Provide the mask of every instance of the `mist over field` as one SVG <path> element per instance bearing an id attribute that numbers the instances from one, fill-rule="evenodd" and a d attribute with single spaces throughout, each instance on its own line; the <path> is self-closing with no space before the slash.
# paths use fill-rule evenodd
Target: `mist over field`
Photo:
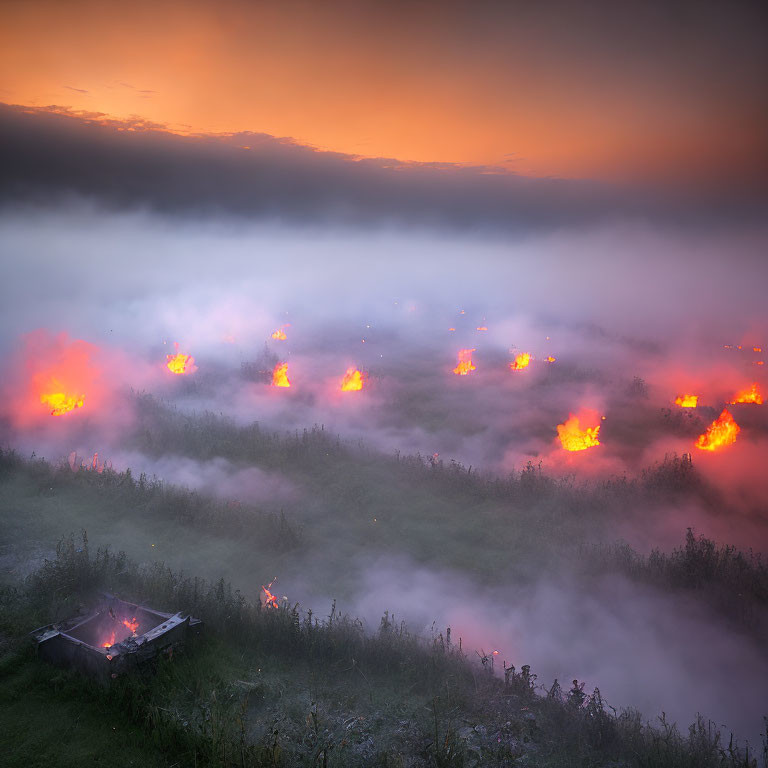
<path id="1" fill-rule="evenodd" d="M 153 555 L 216 578 L 223 574 L 256 599 L 261 585 L 278 575 L 279 593 L 321 612 L 333 601 L 373 629 L 387 610 L 421 634 L 446 625 L 472 650 L 497 650 L 509 664 L 530 663 L 543 681 L 583 679 L 613 702 L 686 723 L 701 711 L 755 743 L 760 731 L 767 659 L 759 641 L 695 600 L 607 574 L 591 580 L 577 579 L 579 553 L 518 567 L 496 552 L 493 569 L 477 569 L 471 558 L 483 558 L 482 538 L 457 541 L 451 516 L 476 517 L 474 505 L 455 505 L 425 534 L 430 545 L 410 554 L 391 541 L 372 557 L 369 542 L 345 541 L 344 517 L 353 516 L 383 528 L 393 524 L 384 508 L 366 508 L 387 474 L 359 480 L 365 495 L 342 497 L 343 513 L 318 500 L 318 480 L 289 466 L 263 468 L 238 455 L 186 456 L 184 445 L 138 445 L 140 418 L 134 392 L 148 392 L 183 413 L 213 412 L 244 426 L 256 421 L 269 431 L 290 432 L 318 425 L 354 450 L 429 457 L 429 462 L 458 462 L 475 473 L 503 478 L 526 467 L 579 488 L 642 473 L 670 456 L 694 453 L 694 465 L 706 487 L 634 501 L 590 520 L 575 510 L 578 542 L 627 542 L 643 553 L 680 546 L 687 528 L 720 542 L 760 550 L 768 544 L 767 487 L 759 469 L 768 448 L 768 423 L 758 405 L 731 406 L 743 430 L 726 455 L 694 450 L 693 443 L 739 388 L 762 379 L 759 348 L 767 336 L 763 306 L 766 268 L 757 255 L 762 238 L 754 234 L 655 232 L 638 222 L 504 239 L 492 234 L 448 236 L 436 229 L 290 228 L 275 224 L 233 224 L 222 218 L 174 221 L 145 211 L 121 215 L 71 203 L 65 211 L 29 207 L 2 218 L 3 241 L 11 257 L 4 265 L 4 402 L 20 404 L 4 411 L 4 444 L 57 461 L 75 452 L 88 463 L 95 452 L 116 471 L 132 470 L 215 498 L 284 513 L 319 537 L 306 553 L 242 567 L 194 553 L 153 546 Z M 65 354 L 77 338 L 86 341 L 91 376 L 88 405 L 58 420 L 22 400 L 31 374 L 47 355 Z M 584 413 L 601 425 L 599 448 L 573 453 L 562 450 L 555 430 L 572 413 Z M 175 344 L 195 360 L 196 372 L 174 377 L 164 365 Z M 117 542 L 110 530 L 99 537 L 141 558 L 147 556 L 124 521 Z M 366 372 L 364 390 L 341 393 L 340 380 L 349 365 Z M 515 512 L 501 504 L 490 522 L 479 518 L 467 529 L 513 525 Z M 290 389 L 269 386 L 276 362 L 289 362 Z M 473 349 L 474 372 L 454 376 L 458 349 Z M 700 393 L 698 409 L 680 409 L 673 399 L 687 390 Z M 512 372 L 508 365 L 521 350 L 533 354 L 529 368 Z M 406 516 L 420 517 L 404 493 L 396 498 Z M 270 338 L 281 327 L 287 339 Z"/>

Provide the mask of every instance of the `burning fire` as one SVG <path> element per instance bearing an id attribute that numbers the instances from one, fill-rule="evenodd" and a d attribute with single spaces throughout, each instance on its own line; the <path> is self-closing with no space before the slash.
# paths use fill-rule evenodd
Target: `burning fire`
<path id="1" fill-rule="evenodd" d="M 273 386 L 286 388 L 291 386 L 287 373 L 288 369 L 288 363 L 286 362 L 276 364 L 273 372 L 272 383 Z"/>
<path id="2" fill-rule="evenodd" d="M 112 464 L 110 460 L 100 461 L 98 452 L 94 453 L 92 458 L 85 461 L 78 456 L 75 450 L 68 455 L 68 464 L 73 472 L 77 472 L 81 470 L 88 471 L 94 471 L 101 475 L 105 470 L 112 470 Z"/>
<path id="3" fill-rule="evenodd" d="M 556 358 L 550 355 L 551 356 L 549 356 L 545 358 L 545 362 L 552 363 L 556 361 Z"/>
<path id="4" fill-rule="evenodd" d="M 463 376 L 468 374 L 477 368 L 472 361 L 472 353 L 477 350 L 473 349 L 463 349 L 458 352 L 458 364 L 453 370 L 454 374 Z"/>
<path id="5" fill-rule="evenodd" d="M 133 635 L 135 635 L 139 626 L 139 623 L 135 617 L 130 618 L 132 619 L 124 619 L 122 622 L 130 631 Z"/>
<path id="6" fill-rule="evenodd" d="M 579 417 L 573 414 L 569 414 L 568 420 L 563 424 L 557 426 L 557 432 L 562 446 L 565 450 L 572 451 L 579 451 L 600 445 L 598 438 L 598 434 L 600 429 L 600 425 L 581 429 Z"/>
<path id="7" fill-rule="evenodd" d="M 363 389 L 363 376 L 360 370 L 350 366 L 347 370 L 343 378 L 341 386 L 341 391 L 358 391 Z"/>
<path id="8" fill-rule="evenodd" d="M 757 383 L 753 383 L 750 388 L 741 391 L 737 393 L 731 403 L 734 404 L 744 403 L 763 404 L 763 398 Z"/>
<path id="9" fill-rule="evenodd" d="M 715 421 L 710 424 L 704 434 L 700 435 L 696 442 L 696 447 L 704 450 L 713 451 L 734 443 L 739 432 L 740 428 L 726 407 Z"/>
<path id="10" fill-rule="evenodd" d="M 285 340 L 288 338 L 283 326 L 273 332 L 270 337 L 275 340 Z"/>
<path id="11" fill-rule="evenodd" d="M 72 395 L 61 392 L 42 393 L 40 397 L 40 402 L 47 405 L 51 408 L 51 415 L 56 416 L 60 416 L 84 405 L 84 395 Z"/>
<path id="12" fill-rule="evenodd" d="M 96 363 L 98 348 L 82 340 L 70 340 L 65 333 L 56 335 L 40 330 L 25 335 L 19 365 L 13 367 L 26 378 L 19 381 L 7 398 L 8 409 L 14 421 L 21 425 L 27 425 L 51 416 L 60 417 L 84 407 L 87 399 L 89 408 L 95 408 L 103 394 L 103 388 L 100 383 L 101 372 Z M 7 369 L 3 372 L 7 378 L 12 378 L 11 371 Z"/>
<path id="13" fill-rule="evenodd" d="M 175 342 L 175 354 L 167 354 L 167 367 L 173 374 L 180 375 L 191 373 L 197 370 L 194 359 L 191 355 L 184 354 L 179 352 L 179 345 Z"/>
<path id="14" fill-rule="evenodd" d="M 685 393 L 678 396 L 675 400 L 675 404 L 681 407 L 686 408 L 693 408 L 697 407 L 698 397 L 699 396 L 695 394 Z"/>
<path id="15" fill-rule="evenodd" d="M 108 648 L 114 645 L 116 640 L 115 631 L 113 630 L 110 635 L 108 640 L 103 643 L 101 647 Z"/>
<path id="16" fill-rule="evenodd" d="M 531 361 L 532 357 L 530 353 L 520 353 L 515 356 L 514 361 L 509 364 L 511 370 L 522 370 L 528 367 Z"/>
<path id="17" fill-rule="evenodd" d="M 262 599 L 264 602 L 265 607 L 278 608 L 279 606 L 278 599 L 274 596 L 270 590 L 276 580 L 275 577 L 267 586 L 262 586 L 263 593 Z"/>

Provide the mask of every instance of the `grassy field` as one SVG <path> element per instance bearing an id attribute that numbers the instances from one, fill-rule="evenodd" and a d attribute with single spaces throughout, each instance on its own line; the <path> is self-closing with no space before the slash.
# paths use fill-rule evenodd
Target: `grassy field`
<path id="1" fill-rule="evenodd" d="M 331 613 L 320 620 L 290 607 L 271 609 L 251 604 L 224 582 L 213 584 L 175 574 L 161 564 L 139 568 L 120 554 L 90 551 L 87 539 L 61 541 L 56 556 L 28 579 L 24 588 L 3 588 L 0 628 L 6 641 L 0 665 L 0 718 L 3 752 L 7 765 L 61 765 L 358 766 L 512 766 L 657 766 L 661 767 L 756 766 L 758 760 L 723 742 L 715 727 L 700 720 L 684 735 L 663 720 L 651 727 L 632 711 L 617 712 L 606 706 L 598 690 L 588 693 L 581 686 L 539 688 L 529 667 L 493 674 L 490 657 L 472 663 L 446 634 L 422 641 L 384 617 L 377 633 L 368 635 L 354 619 Z M 33 650 L 23 640 L 24 629 L 41 620 L 70 612 L 100 587 L 158 605 L 174 604 L 205 619 L 205 632 L 183 653 L 105 688 L 36 661 Z"/>
<path id="2" fill-rule="evenodd" d="M 678 554 L 655 552 L 645 560 L 625 544 L 615 545 L 611 525 L 617 520 L 635 520 L 641 527 L 648 510 L 661 503 L 668 506 L 690 502 L 717 507 L 722 502 L 686 457 L 671 457 L 634 478 L 623 477 L 587 484 L 552 478 L 531 464 L 505 478 L 486 477 L 459 465 L 417 456 L 386 456 L 358 444 L 348 445 L 320 428 L 284 435 L 263 431 L 258 425 L 240 426 L 221 416 L 183 413 L 144 395 L 137 399 L 139 418 L 136 429 L 127 438 L 128 447 L 150 457 L 193 459 L 202 462 L 223 458 L 233 465 L 280 472 L 298 491 L 296 500 L 261 507 L 227 498 L 225 487 L 219 499 L 128 472 L 71 471 L 67 464 L 23 460 L 11 451 L 0 456 L 0 573 L 22 575 L 29 562 L 39 562 L 61 536 L 86 529 L 93 544 L 118 546 L 139 562 L 162 560 L 175 569 L 191 571 L 209 579 L 226 578 L 254 599 L 261 585 L 277 575 L 289 593 L 291 574 L 301 574 L 303 582 L 323 585 L 325 594 L 346 600 L 364 565 L 378 558 L 404 557 L 417 564 L 468 574 L 478 584 L 527 584 L 564 570 L 590 575 L 618 571 L 635 580 L 693 593 L 747 625 L 762 626 L 760 607 L 766 605 L 766 565 L 756 554 L 721 551 L 693 553 L 682 529 Z M 690 573 L 690 557 L 707 560 L 699 574 Z"/>
<path id="3" fill-rule="evenodd" d="M 129 472 L 72 470 L 69 465 L 0 451 L 0 748 L 9 765 L 430 766 L 753 766 L 765 763 L 765 755 L 743 754 L 703 719 L 684 732 L 662 720 L 650 725 L 636 712 L 611 709 L 597 691 L 537 680 L 530 668 L 499 670 L 494 658 L 463 648 L 444 631 L 418 638 L 386 613 L 377 631 L 329 606 L 320 619 L 286 601 L 279 610 L 265 610 L 258 601 L 259 587 L 274 575 L 299 573 L 341 599 L 348 595 L 364 561 L 395 556 L 469 575 L 479 584 L 530 583 L 561 568 L 589 590 L 590 580 L 612 574 L 704 603 L 741 630 L 758 638 L 764 633 L 768 590 L 768 569 L 760 556 L 681 532 L 681 547 L 644 556 L 610 537 L 610 520 L 619 515 L 640 517 L 650 505 L 694 499 L 704 505 L 720 503 L 686 457 L 672 457 L 638 476 L 588 484 L 552 478 L 533 465 L 500 479 L 420 456 L 385 456 L 358 444 L 346 444 L 320 427 L 284 436 L 209 414 L 186 414 L 140 396 L 138 427 L 126 437 L 126 448 L 150 457 L 222 458 L 237 466 L 281 472 L 300 493 L 291 503 L 254 505 L 197 492 Z M 186 610 L 206 620 L 206 631 L 184 655 L 105 689 L 38 662 L 24 638 L 29 629 L 70 615 L 100 587 L 163 609 Z"/>

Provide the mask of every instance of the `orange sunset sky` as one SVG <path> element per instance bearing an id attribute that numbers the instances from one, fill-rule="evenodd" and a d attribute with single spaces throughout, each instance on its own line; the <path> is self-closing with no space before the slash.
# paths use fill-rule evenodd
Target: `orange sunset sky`
<path id="1" fill-rule="evenodd" d="M 766 61 L 753 4 L 632 4 L 593 2 L 527 3 L 219 2 L 116 3 L 9 1 L 0 10 L 0 100 L 8 104 L 63 107 L 121 118 L 136 116 L 180 132 L 262 132 L 341 153 L 405 160 L 503 166 L 523 174 L 622 179 L 749 181 L 765 169 L 768 101 L 763 83 Z"/>

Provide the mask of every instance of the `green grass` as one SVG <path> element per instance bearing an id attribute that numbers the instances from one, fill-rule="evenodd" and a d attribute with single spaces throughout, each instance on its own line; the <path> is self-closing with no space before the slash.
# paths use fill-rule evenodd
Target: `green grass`
<path id="1" fill-rule="evenodd" d="M 611 526 L 617 519 L 642 521 L 653 505 L 717 499 L 687 457 L 670 457 L 634 478 L 621 477 L 590 484 L 549 477 L 532 463 L 504 479 L 483 475 L 461 466 L 418 456 L 386 456 L 356 444 L 346 444 L 320 427 L 286 435 L 264 431 L 256 424 L 241 426 L 213 413 L 187 414 L 168 407 L 147 396 L 139 396 L 137 428 L 127 438 L 131 448 L 164 457 L 181 456 L 203 461 L 223 457 L 238 467 L 255 466 L 285 475 L 300 494 L 280 515 L 247 505 L 234 505 L 129 473 L 78 471 L 40 461 L 24 461 L 9 451 L 0 456 L 0 545 L 21 554 L 50 550 L 61 535 L 86 528 L 95 545 L 117 542 L 136 561 L 161 559 L 177 570 L 190 569 L 208 578 L 224 577 L 254 597 L 262 583 L 278 575 L 282 589 L 294 573 L 343 601 L 354 598 L 354 586 L 365 563 L 396 555 L 435 568 L 469 573 L 479 584 L 529 584 L 567 568 L 580 567 L 586 550 L 612 547 Z M 631 557 L 592 553 L 586 564 L 648 581 Z M 720 568 L 697 595 L 733 616 L 719 592 L 732 590 Z M 749 584 L 751 570 L 739 585 L 740 602 L 765 602 L 763 586 Z M 663 587 L 688 588 L 681 580 L 666 580 Z M 752 608 L 741 611 L 748 625 Z"/>
<path id="2" fill-rule="evenodd" d="M 86 765 L 116 768 L 166 766 L 167 762 L 148 744 L 145 731 L 133 722 L 111 703 L 107 703 L 92 695 L 92 687 L 88 682 L 38 662 L 29 653 L 14 653 L 3 657 L 0 670 L 0 762 L 9 768 L 26 768 L 40 766 L 68 768 L 80 768 Z"/>
<path id="3" fill-rule="evenodd" d="M 540 689 L 527 666 L 496 677 L 488 665 L 472 664 L 444 635 L 421 641 L 385 617 L 378 632 L 368 635 L 354 619 L 334 613 L 321 620 L 288 607 L 276 611 L 251 604 L 224 582 L 211 583 L 174 573 L 161 564 L 137 566 L 120 553 L 92 552 L 86 538 L 61 541 L 56 555 L 22 587 L 0 591 L 0 630 L 14 646 L 0 661 L 0 737 L 11 765 L 93 765 L 319 766 L 506 766 L 668 768 L 754 768 L 758 762 L 722 740 L 716 729 L 701 719 L 685 734 L 664 721 L 652 726 L 632 711 L 613 712 L 597 691 L 588 694 L 579 687 Z M 104 687 L 36 661 L 29 647 L 22 644 L 22 627 L 68 612 L 99 588 L 194 612 L 206 622 L 205 633 L 182 652 Z"/>
<path id="4" fill-rule="evenodd" d="M 209 414 L 183 414 L 147 398 L 139 398 L 140 421 L 129 446 L 156 455 L 227 459 L 235 464 L 282 472 L 302 494 L 282 515 L 253 506 L 235 505 L 130 473 L 81 471 L 0 451 L 0 545 L 23 561 L 27 553 L 46 553 L 49 557 L 24 584 L 8 569 L 0 593 L 0 650 L 10 647 L 0 665 L 0 724 L 9 735 L 14 764 L 34 764 L 35 757 L 59 748 L 62 765 L 97 764 L 110 754 L 110 734 L 119 734 L 122 759 L 148 765 L 383 765 L 695 766 L 732 768 L 756 764 L 721 742 L 718 732 L 703 720 L 683 734 L 664 722 L 649 727 L 636 712 L 612 712 L 597 694 L 533 690 L 527 670 L 510 672 L 505 682 L 467 659 L 444 637 L 418 639 L 387 619 L 378 632 L 365 634 L 359 621 L 333 613 L 319 621 L 294 607 L 265 612 L 254 602 L 265 579 L 296 572 L 342 598 L 351 590 L 360 564 L 380 556 L 404 555 L 417 562 L 463 571 L 488 584 L 512 578 L 520 585 L 578 562 L 582 579 L 614 572 L 705 601 L 755 633 L 768 596 L 765 564 L 759 557 L 689 535 L 677 551 L 644 556 L 606 539 L 608 522 L 617 515 L 641 517 L 647 505 L 693 498 L 705 503 L 711 492 L 687 458 L 672 457 L 638 476 L 588 485 L 548 477 L 532 464 L 504 479 L 480 475 L 460 465 L 417 456 L 383 456 L 360 445 L 347 445 L 320 428 L 282 436 Z M 69 615 L 99 586 L 162 609 L 185 610 L 207 621 L 207 635 L 184 655 L 105 690 L 38 663 L 18 645 L 29 629 Z M 67 537 L 55 548 L 62 534 L 87 528 L 88 541 Z M 112 543 L 127 551 L 120 556 L 99 548 Z"/>

